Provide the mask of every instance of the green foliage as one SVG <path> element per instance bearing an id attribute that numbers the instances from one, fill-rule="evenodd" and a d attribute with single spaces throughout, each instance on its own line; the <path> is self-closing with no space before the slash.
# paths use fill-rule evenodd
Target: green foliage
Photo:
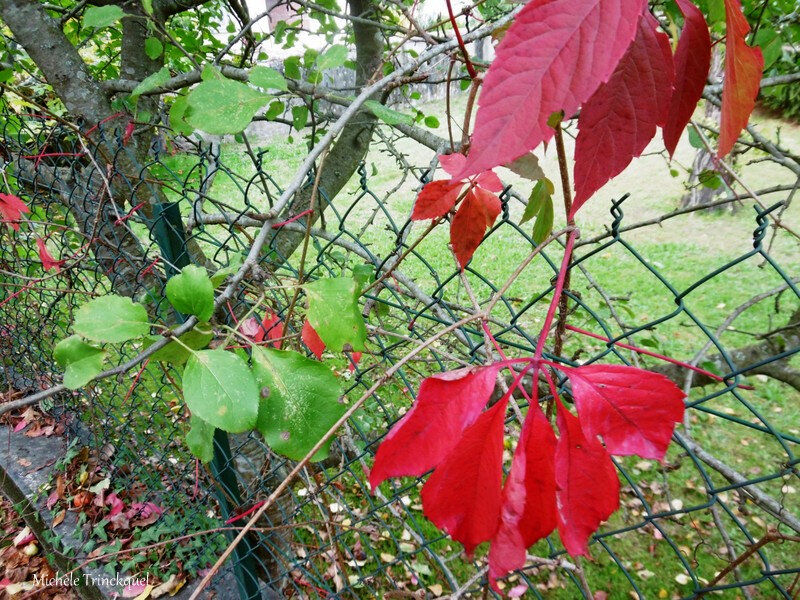
<path id="1" fill-rule="evenodd" d="M 155 60 L 160 57 L 164 50 L 163 45 L 160 40 L 154 37 L 150 37 L 145 40 L 145 52 L 150 59 Z"/>
<path id="2" fill-rule="evenodd" d="M 262 392 L 257 427 L 273 450 L 296 461 L 302 459 L 342 415 L 347 408 L 339 401 L 341 392 L 337 379 L 326 365 L 295 352 L 255 346 L 253 350 L 253 370 Z M 327 457 L 330 441 L 314 455 L 313 460 L 321 460 Z"/>
<path id="3" fill-rule="evenodd" d="M 213 458 L 213 437 L 215 428 L 204 421 L 196 415 L 192 415 L 190 419 L 190 429 L 186 436 L 186 443 L 192 453 L 203 463 L 209 463 Z"/>
<path id="4" fill-rule="evenodd" d="M 176 340 L 171 341 L 150 356 L 150 360 L 168 362 L 177 365 L 182 365 L 188 360 L 193 350 L 199 350 L 205 348 L 213 338 L 213 332 L 210 330 L 201 330 L 196 327 L 182 335 Z M 160 340 L 162 336 L 151 336 L 145 343 L 146 347 L 150 345 L 154 342 Z"/>
<path id="5" fill-rule="evenodd" d="M 106 354 L 104 350 L 86 343 L 76 334 L 61 341 L 55 346 L 54 357 L 59 366 L 65 369 L 63 383 L 69 389 L 77 389 L 85 385 L 101 372 Z"/>
<path id="6" fill-rule="evenodd" d="M 364 104 L 374 115 L 389 125 L 406 124 L 411 125 L 414 121 L 413 117 L 410 116 L 385 106 L 379 102 L 374 100 L 367 100 Z"/>
<path id="7" fill-rule="evenodd" d="M 205 268 L 194 265 L 188 265 L 177 275 L 169 279 L 166 286 L 166 295 L 173 307 L 182 313 L 196 315 L 201 322 L 208 321 L 213 313 L 214 307 L 214 288 L 211 280 L 208 276 Z"/>
<path id="8" fill-rule="evenodd" d="M 160 70 L 152 74 L 140 82 L 136 87 L 131 94 L 131 98 L 134 99 L 138 98 L 142 94 L 148 92 L 165 84 L 170 78 L 169 70 L 164 66 Z"/>
<path id="9" fill-rule="evenodd" d="M 233 433 L 240 433 L 250 430 L 256 425 L 259 403 L 259 392 L 252 374 L 245 361 L 238 355 L 221 349 L 195 351 L 187 362 L 183 377 L 183 390 L 186 403 L 192 412 L 212 426 Z"/>
<path id="10" fill-rule="evenodd" d="M 330 350 L 337 352 L 344 350 L 363 351 L 366 338 L 366 329 L 358 304 L 360 288 L 354 279 L 346 277 L 320 279 L 304 286 L 308 299 L 308 310 L 307 317 L 314 328 Z"/>
<path id="11" fill-rule="evenodd" d="M 146 310 L 142 305 L 135 303 L 129 298 L 116 295 L 109 295 L 96 298 L 80 307 L 76 313 L 73 327 L 76 333 L 87 339 L 98 342 L 117 343 L 137 338 L 149 333 L 150 329 Z"/>
<path id="12" fill-rule="evenodd" d="M 318 56 L 316 62 L 316 67 L 321 71 L 342 66 L 344 65 L 348 55 L 347 47 L 343 45 L 338 44 L 330 47 L 323 53 Z"/>
<path id="13" fill-rule="evenodd" d="M 288 90 L 288 85 L 283 75 L 273 68 L 261 66 L 254 66 L 250 72 L 250 81 L 252 84 L 265 89 L 275 89 L 283 91 Z"/>
<path id="14" fill-rule="evenodd" d="M 89 6 L 84 13 L 83 20 L 84 27 L 103 28 L 113 24 L 125 16 L 124 11 L 119 6 L 112 4 L 102 6 Z"/>
<path id="15" fill-rule="evenodd" d="M 240 82 L 224 78 L 214 77 L 203 81 L 192 90 L 188 96 L 188 102 L 191 112 L 184 117 L 188 124 L 211 134 L 230 134 L 237 133 L 245 129 L 259 109 L 268 103 L 272 98 Z"/>

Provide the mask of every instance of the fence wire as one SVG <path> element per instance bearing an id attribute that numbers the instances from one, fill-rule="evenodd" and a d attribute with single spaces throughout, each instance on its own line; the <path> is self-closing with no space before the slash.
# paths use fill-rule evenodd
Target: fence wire
<path id="1" fill-rule="evenodd" d="M 622 485 L 620 510 L 593 536 L 592 560 L 578 563 L 567 556 L 555 534 L 531 548 L 529 566 L 502 582 L 506 590 L 532 597 L 590 597 L 588 589 L 605 591 L 609 597 L 696 597 L 715 591 L 725 597 L 793 598 L 800 590 L 797 546 L 787 543 L 765 544 L 719 579 L 715 576 L 774 527 L 785 534 L 799 535 L 797 414 L 776 413 L 770 399 L 740 385 L 766 385 L 750 376 L 786 366 L 799 349 L 798 286 L 763 246 L 772 207 L 755 212 L 752 248 L 722 265 L 709 256 L 707 270 L 675 283 L 667 268 L 637 249 L 621 231 L 627 199 L 614 201 L 606 238 L 579 247 L 572 264 L 571 322 L 607 341 L 570 332 L 562 355 L 549 358 L 569 364 L 605 361 L 664 368 L 663 362 L 628 350 L 626 343 L 664 352 L 708 347 L 691 359 L 722 378 L 719 383 L 681 368 L 666 372 L 689 392 L 687 418 L 662 465 L 633 458 L 615 459 Z M 71 128 L 39 115 L 4 115 L 1 140 L 7 182 L 32 209 L 19 232 L 3 226 L 0 253 L 1 388 L 18 397 L 60 382 L 52 347 L 69 334 L 75 310 L 93 296 L 113 292 L 132 296 L 165 322 L 175 322 L 163 294 L 166 278 L 202 251 L 211 269 L 235 265 L 251 245 L 255 230 L 282 189 L 262 162 L 269 151 L 259 151 L 251 171 L 228 165 L 215 144 L 159 139 L 151 158 L 135 171 L 104 170 L 102 151 L 85 147 Z M 373 497 L 365 478 L 380 440 L 411 404 L 422 377 L 481 361 L 491 352 L 479 327 L 464 326 L 399 369 L 394 379 L 374 393 L 336 438 L 329 459 L 307 466 L 211 586 L 218 597 L 479 597 L 486 589 L 486 550 L 480 548 L 473 561 L 423 517 L 419 492 L 423 480 L 410 478 L 385 484 Z M 132 548 L 181 537 L 163 548 L 105 560 L 107 569 L 195 579 L 213 564 L 232 536 L 224 523 L 267 497 L 294 464 L 270 451 L 258 434 L 216 436 L 219 459 L 209 468 L 197 465 L 184 446 L 189 417 L 180 396 L 180 368 L 153 362 L 47 401 L 40 409 L 72 420 L 68 432 L 73 449 L 88 447 L 96 470 L 127 498 L 150 502 L 164 509 L 158 521 L 132 532 Z M 304 274 L 310 279 L 350 272 L 356 265 L 369 265 L 377 278 L 407 253 L 392 275 L 362 299 L 370 334 L 367 351 L 357 364 L 352 355 L 327 358 L 346 386 L 347 401 L 353 402 L 409 350 L 474 309 L 452 258 L 432 250 L 445 247 L 446 226 L 416 246 L 419 228 L 371 189 L 366 166 L 360 168 L 356 188 L 331 199 L 320 189 L 325 218 L 312 227 Z M 510 356 L 532 355 L 562 254 L 556 243 L 541 253 L 499 302 L 490 322 L 496 338 Z M 304 218 L 274 227 L 260 264 L 220 319 L 231 325 L 257 303 L 285 319 L 299 267 L 299 252 L 281 255 L 306 228 Z M 774 350 L 766 356 L 726 345 L 719 337 L 729 329 L 699 316 L 713 285 L 721 281 L 774 304 Z M 478 304 L 485 304 L 535 242 L 517 223 L 524 203 L 509 187 L 502 195 L 503 212 L 465 273 Z M 98 547 L 113 552 L 121 542 L 107 536 L 108 524 L 90 519 L 83 524 L 82 558 Z M 637 298 L 623 298 L 626 280 L 636 278 L 659 307 L 642 317 L 631 309 Z M 139 166 L 118 132 L 101 131 L 102 144 Z M 66 262 L 59 271 L 44 271 L 37 249 L 37 238 Z M 116 202 L 110 195 L 124 189 L 132 198 L 158 197 L 160 188 L 167 198 L 149 211 L 136 201 Z M 119 365 L 137 354 L 142 345 L 131 341 L 110 354 Z M 302 322 L 296 317 L 285 325 L 293 348 Z M 508 438 L 519 432 L 519 422 L 508 413 Z M 611 263 L 619 265 L 616 283 L 607 277 Z M 429 173 L 420 168 L 412 173 L 423 181 Z M 778 393 L 799 397 L 786 385 Z M 187 242 L 175 247 L 176 234 Z"/>

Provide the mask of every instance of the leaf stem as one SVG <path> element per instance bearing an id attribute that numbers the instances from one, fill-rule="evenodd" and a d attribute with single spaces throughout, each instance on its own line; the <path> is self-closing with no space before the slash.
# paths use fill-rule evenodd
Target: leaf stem
<path id="1" fill-rule="evenodd" d="M 455 35 L 464 58 L 466 67 L 471 79 L 475 80 L 478 74 L 470 59 L 458 26 L 456 20 L 452 7 L 451 0 L 446 0 L 450 22 L 453 27 Z"/>

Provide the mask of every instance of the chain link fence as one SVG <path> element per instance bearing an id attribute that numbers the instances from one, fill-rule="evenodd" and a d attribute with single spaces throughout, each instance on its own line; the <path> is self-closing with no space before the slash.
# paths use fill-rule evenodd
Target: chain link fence
<path id="1" fill-rule="evenodd" d="M 792 598 L 800 592 L 798 546 L 785 538 L 800 535 L 797 391 L 790 386 L 791 360 L 800 348 L 799 291 L 796 282 L 764 248 L 771 208 L 756 212 L 751 248 L 725 264 L 709 256 L 706 270 L 673 280 L 670 269 L 627 241 L 624 198 L 614 202 L 606 233 L 580 243 L 572 266 L 571 323 L 562 357 L 549 357 L 570 364 L 600 361 L 635 363 L 664 372 L 689 392 L 687 417 L 663 463 L 615 458 L 622 486 L 621 507 L 593 538 L 591 561 L 574 562 L 554 535 L 532 548 L 529 566 L 503 583 L 505 591 L 528 597 L 699 597 L 709 592 L 732 598 Z M 38 115 L 5 115 L 1 141 L 7 183 L 32 208 L 25 226 L 0 230 L 1 385 L 8 399 L 21 397 L 60 382 L 52 347 L 68 335 L 75 310 L 93 296 L 113 292 L 132 296 L 163 322 L 175 323 L 163 293 L 167 277 L 202 254 L 211 270 L 237 264 L 281 189 L 274 174 L 262 166 L 268 151 L 253 153 L 255 169 L 230 166 L 216 145 L 159 138 L 153 156 L 144 165 L 129 154 L 122 132 L 99 131 L 102 143 L 87 149 L 71 126 Z M 423 518 L 417 478 L 395 481 L 371 495 L 365 478 L 380 439 L 411 404 L 422 377 L 482 361 L 491 353 L 478 326 L 466 325 L 422 352 L 374 394 L 337 435 L 329 459 L 308 466 L 235 552 L 210 590 L 219 597 L 374 598 L 479 597 L 486 594 L 486 550 L 467 561 L 460 548 Z M 270 451 L 258 435 L 215 435 L 216 456 L 208 468 L 197 464 L 184 445 L 189 419 L 180 394 L 181 368 L 151 360 L 123 374 L 44 401 L 40 409 L 66 422 L 69 450 L 56 471 L 70 477 L 81 460 L 89 466 L 89 483 L 106 480 L 125 502 L 153 503 L 162 513 L 138 526 L 119 527 L 98 510 L 79 521 L 84 545 L 71 553 L 79 561 L 127 548 L 142 550 L 99 559 L 110 572 L 149 573 L 160 582 L 172 575 L 192 582 L 214 563 L 243 522 L 235 518 L 268 496 L 294 465 Z M 353 355 L 327 357 L 352 403 L 408 351 L 475 308 L 447 248 L 445 225 L 421 242 L 405 213 L 372 190 L 365 165 L 352 192 L 329 198 L 320 190 L 325 215 L 311 230 L 304 270 L 309 279 L 350 272 L 358 265 L 370 265 L 376 278 L 390 269 L 391 274 L 361 300 L 369 331 L 368 350 L 358 362 Z M 497 304 L 489 326 L 510 357 L 532 355 L 562 254 L 556 243 L 540 254 Z M 305 234 L 303 217 L 275 224 L 259 265 L 217 321 L 231 325 L 254 308 L 286 318 L 300 266 L 299 252 L 281 256 L 286 238 Z M 502 194 L 503 212 L 465 273 L 476 302 L 484 305 L 535 243 L 517 223 L 525 202 L 509 188 Z M 761 309 L 770 335 L 745 343 L 730 323 L 709 321 L 705 308 L 720 285 L 742 288 L 742 310 Z M 692 362 L 718 379 L 632 351 L 627 344 Z M 107 169 L 100 148 L 112 147 L 137 170 Z M 108 352 L 118 365 L 137 355 L 142 345 L 130 342 Z M 37 239 L 65 264 L 45 272 L 38 252 Z M 286 324 L 287 345 L 304 351 L 298 339 L 302 320 L 296 317 Z M 652 309 L 639 313 L 636 295 L 624 295 L 633 283 Z M 510 410 L 506 439 L 518 434 L 520 424 Z M 143 205 L 139 199 L 158 198 L 160 188 L 168 201 Z M 426 169 L 409 172 L 424 181 Z M 114 195 L 137 199 L 114 202 Z"/>

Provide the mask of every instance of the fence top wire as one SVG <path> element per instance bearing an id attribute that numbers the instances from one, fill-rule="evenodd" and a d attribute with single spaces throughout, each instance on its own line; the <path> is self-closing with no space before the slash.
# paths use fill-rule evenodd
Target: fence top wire
<path id="1" fill-rule="evenodd" d="M 570 335 L 562 355 L 548 357 L 569 365 L 601 360 L 657 368 L 686 387 L 689 412 L 663 464 L 624 458 L 614 459 L 622 484 L 621 509 L 594 536 L 591 561 L 574 562 L 554 535 L 532 548 L 530 564 L 503 584 L 538 598 L 588 596 L 587 588 L 644 598 L 653 593 L 653 577 L 671 596 L 692 597 L 712 591 L 789 598 L 799 590 L 800 567 L 790 544 L 764 544 L 722 579 L 715 576 L 774 527 L 787 534 L 800 535 L 797 414 L 775 413 L 774 395 L 788 394 L 788 386 L 769 393 L 743 388 L 756 375 L 774 377 L 776 366 L 786 367 L 800 348 L 797 282 L 764 247 L 769 216 L 780 204 L 755 212 L 752 246 L 726 261 L 707 260 L 706 269 L 676 283 L 670 271 L 625 237 L 623 211 L 631 201 L 624 197 L 613 202 L 607 238 L 579 248 L 572 263 L 571 323 L 601 339 Z M 163 284 L 195 246 L 203 251 L 211 269 L 232 265 L 246 252 L 270 205 L 283 191 L 263 162 L 268 150 L 258 151 L 255 167 L 248 172 L 226 162 L 216 145 L 197 142 L 175 154 L 174 140 L 163 139 L 139 177 L 100 172 L 70 129 L 47 120 L 3 115 L 2 143 L 7 177 L 33 211 L 19 233 L 5 226 L 0 250 L 2 387 L 19 393 L 46 388 L 60 380 L 53 358 L 53 344 L 69 335 L 74 310 L 90 297 L 112 291 L 132 296 L 167 322 L 174 318 L 164 298 Z M 481 593 L 486 583 L 486 551 L 472 559 L 422 517 L 418 479 L 397 480 L 371 496 L 365 476 L 380 439 L 408 408 L 422 377 L 482 360 L 492 353 L 479 327 L 465 325 L 400 369 L 393 380 L 378 390 L 336 438 L 329 460 L 306 467 L 232 564 L 256 563 L 258 586 L 285 596 L 361 598 L 398 595 L 470 597 Z M 213 470 L 198 469 L 184 445 L 187 416 L 180 397 L 180 369 L 155 362 L 134 370 L 130 377 L 110 378 L 48 401 L 42 409 L 74 415 L 75 447 L 88 446 L 99 471 L 119 490 L 131 491 L 163 508 L 163 518 L 133 534 L 140 545 L 223 527 L 226 518 L 266 497 L 292 466 L 254 435 L 230 435 L 228 459 Z M 366 166 L 362 165 L 354 188 L 332 199 L 320 189 L 325 218 L 312 228 L 305 275 L 311 279 L 349 272 L 356 265 L 372 265 L 375 278 L 392 268 L 392 275 L 362 298 L 370 334 L 369 350 L 357 365 L 352 356 L 330 359 L 352 401 L 412 347 L 474 310 L 452 260 L 415 241 L 414 224 L 370 188 Z M 555 243 L 536 258 L 525 277 L 506 292 L 490 317 L 491 328 L 510 356 L 531 354 L 562 254 Z M 502 213 L 465 273 L 480 306 L 498 290 L 516 256 L 535 245 L 517 220 L 524 203 L 509 187 L 502 193 Z M 305 220 L 292 217 L 274 228 L 260 266 L 227 308 L 230 325 L 258 301 L 285 320 L 292 295 L 282 284 L 298 279 L 298 256 L 280 256 L 280 240 L 305 233 Z M 114 568 L 195 576 L 213 563 L 230 538 L 216 531 L 168 546 L 159 556 L 108 562 Z M 752 297 L 772 304 L 770 328 L 779 333 L 753 340 L 708 317 L 706 296 L 719 290 L 719 284 L 741 287 L 742 313 Z M 161 186 L 170 202 L 153 212 L 103 199 L 104 175 L 129 192 Z M 721 381 L 629 351 L 625 344 L 648 347 L 715 372 Z M 38 238 L 68 260 L 58 273 L 44 272 L 36 250 Z M 634 278 L 650 298 L 645 319 L 636 314 L 637 297 L 623 298 Z M 86 525 L 84 555 L 96 544 L 97 522 Z M 136 354 L 140 347 L 128 342 L 114 358 L 121 363 Z M 116 139 L 119 152 L 128 152 L 118 132 L 102 131 L 107 147 Z M 187 239 L 180 248 L 165 248 L 170 231 Z M 297 336 L 302 320 L 286 322 L 285 336 Z M 511 438 L 520 428 L 512 411 L 506 425 Z M 232 593 L 223 579 L 215 587 L 221 597 Z M 616 273 L 603 266 L 610 260 L 620 267 Z M 434 231 L 434 242 L 443 246 L 444 238 Z M 409 254 L 394 271 L 399 255 Z M 559 391 L 570 397 L 562 379 Z"/>

